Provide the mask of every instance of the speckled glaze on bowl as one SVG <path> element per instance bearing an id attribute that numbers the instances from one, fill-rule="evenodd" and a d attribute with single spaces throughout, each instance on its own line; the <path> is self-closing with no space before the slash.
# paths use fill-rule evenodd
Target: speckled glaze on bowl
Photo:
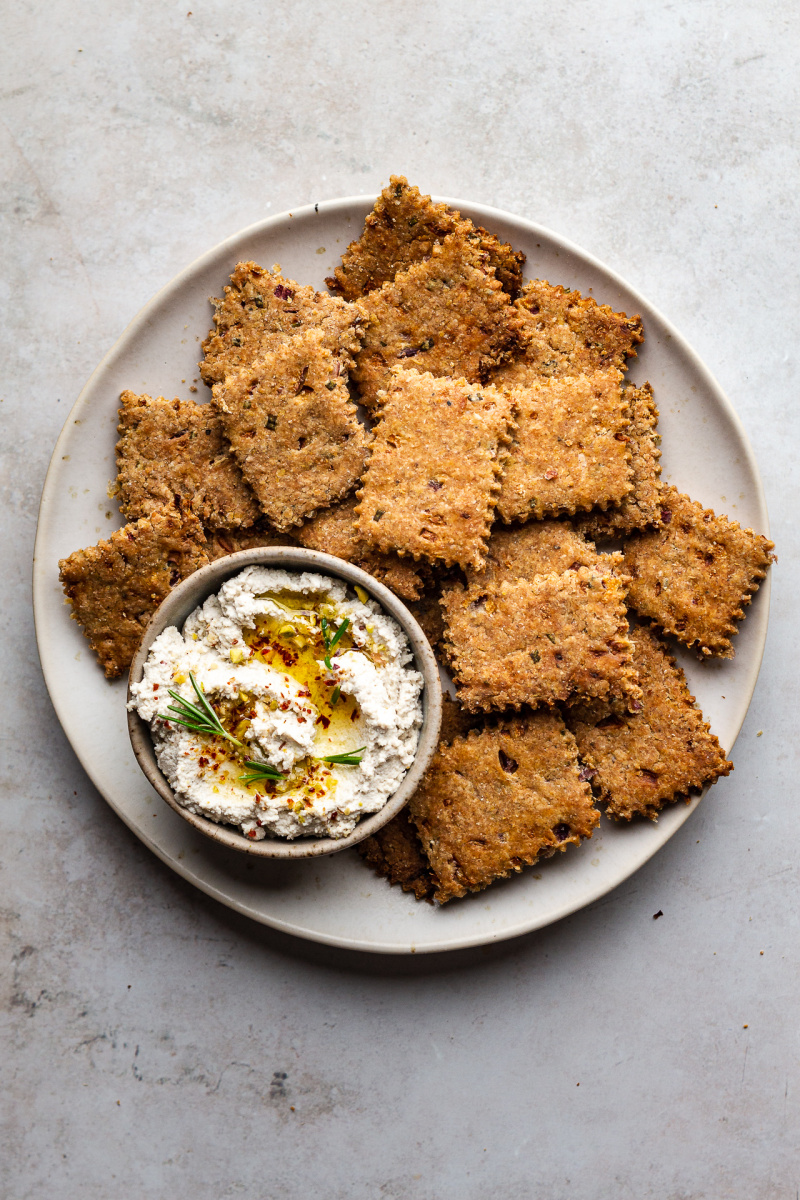
<path id="1" fill-rule="evenodd" d="M 438 742 L 442 704 L 439 670 L 430 646 L 414 617 L 389 589 L 358 568 L 338 558 L 315 551 L 287 546 L 259 548 L 237 552 L 211 563 L 188 577 L 168 594 L 149 623 L 129 672 L 128 701 L 131 697 L 131 684 L 140 682 L 149 651 L 155 639 L 171 624 L 181 628 L 191 612 L 222 587 L 223 583 L 248 566 L 258 566 L 295 571 L 308 571 L 339 578 L 352 587 L 358 583 L 403 629 L 410 642 L 415 666 L 423 676 L 423 721 L 414 761 L 397 789 L 380 810 L 361 819 L 351 834 L 341 838 L 265 838 L 254 842 L 232 828 L 195 814 L 180 805 L 157 762 L 149 725 L 134 711 L 128 711 L 128 726 L 133 751 L 142 770 L 156 791 L 177 814 L 206 836 L 234 850 L 265 858 L 303 859 L 339 852 L 364 840 L 394 817 L 413 793 L 429 763 Z"/>

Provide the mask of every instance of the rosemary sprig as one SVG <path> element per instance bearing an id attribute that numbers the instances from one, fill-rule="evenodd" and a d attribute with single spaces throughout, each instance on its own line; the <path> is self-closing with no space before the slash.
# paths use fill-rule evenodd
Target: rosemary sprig
<path id="1" fill-rule="evenodd" d="M 254 782 L 272 781 L 275 782 L 285 780 L 285 775 L 269 764 L 258 762 L 254 760 L 245 760 L 244 766 L 251 768 L 250 771 L 239 776 L 239 781 L 246 784 Z"/>
<path id="2" fill-rule="evenodd" d="M 361 763 L 366 747 L 361 747 L 356 750 L 345 753 L 332 755 L 323 757 L 321 761 L 328 763 L 343 765 L 358 765 Z"/>
<path id="3" fill-rule="evenodd" d="M 160 719 L 186 728 L 197 733 L 222 737 L 237 746 L 242 746 L 242 743 L 225 730 L 197 683 L 194 675 L 190 671 L 189 678 L 200 704 L 194 704 L 186 700 L 176 691 L 168 689 L 169 694 L 177 703 L 168 706 L 168 713 L 174 713 L 178 715 L 157 714 Z"/>
<path id="4" fill-rule="evenodd" d="M 340 696 L 341 690 L 339 685 L 337 684 L 331 696 L 330 703 L 331 707 L 335 706 Z"/>
<path id="5" fill-rule="evenodd" d="M 329 632 L 332 627 L 325 617 L 322 617 L 321 622 L 322 635 L 327 653 L 323 660 L 328 669 L 332 671 L 331 653 L 347 629 L 350 623 L 350 618 L 344 618 L 342 622 L 338 627 L 332 637 Z"/>

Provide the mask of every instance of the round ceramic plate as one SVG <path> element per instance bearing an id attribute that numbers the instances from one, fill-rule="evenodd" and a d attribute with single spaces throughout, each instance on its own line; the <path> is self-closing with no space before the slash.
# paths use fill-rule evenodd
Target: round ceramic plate
<path id="1" fill-rule="evenodd" d="M 220 294 L 236 261 L 253 259 L 268 267 L 280 262 L 286 276 L 322 288 L 346 245 L 359 235 L 374 198 L 361 197 L 321 203 L 271 218 L 232 237 L 188 267 L 140 312 L 94 373 L 76 403 L 55 448 L 42 496 L 34 564 L 34 604 L 41 661 L 50 695 L 66 735 L 95 786 L 136 835 L 168 865 L 206 893 L 255 920 L 299 936 L 349 948 L 390 953 L 431 952 L 488 943 L 542 927 L 586 905 L 625 880 L 663 846 L 700 801 L 667 809 L 656 824 L 613 825 L 604 818 L 591 840 L 486 891 L 440 908 L 419 902 L 371 873 L 353 850 L 311 861 L 255 861 L 203 838 L 161 801 L 138 767 L 127 736 L 124 679 L 107 683 L 62 597 L 57 560 L 106 536 L 122 523 L 106 489 L 113 476 L 118 397 L 122 389 L 188 399 L 211 316 L 208 296 Z M 660 408 L 664 477 L 701 503 L 767 534 L 767 514 L 757 467 L 739 420 L 715 380 L 676 330 L 634 290 L 585 252 L 534 224 L 490 208 L 454 200 L 447 202 L 527 254 L 526 275 L 565 284 L 629 314 L 641 313 L 646 337 L 629 375 L 636 382 L 651 381 Z M 757 595 L 735 640 L 736 658 L 702 664 L 688 654 L 678 654 L 698 702 L 726 751 L 730 750 L 744 720 L 757 677 L 767 630 L 769 579 Z M 206 401 L 208 393 L 200 382 L 197 400 Z"/>

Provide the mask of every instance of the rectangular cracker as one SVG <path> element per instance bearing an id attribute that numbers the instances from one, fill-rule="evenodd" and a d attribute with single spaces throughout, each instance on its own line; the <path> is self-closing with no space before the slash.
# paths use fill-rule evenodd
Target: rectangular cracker
<path id="1" fill-rule="evenodd" d="M 339 503 L 322 510 L 295 530 L 296 540 L 304 547 L 339 557 L 360 567 L 406 600 L 414 600 L 419 596 L 424 585 L 421 568 L 411 560 L 401 559 L 397 554 L 369 551 L 356 530 L 356 497 L 352 496 Z"/>
<path id="2" fill-rule="evenodd" d="M 369 867 L 392 884 L 399 884 L 403 890 L 413 892 L 418 900 L 432 897 L 435 882 L 424 854 L 414 825 L 410 822 L 407 806 L 392 820 L 358 846 L 359 853 Z M 476 726 L 479 719 L 465 712 L 458 703 L 445 694 L 443 698 L 442 723 L 439 747 L 449 744 L 455 737 L 464 735 Z"/>
<path id="3" fill-rule="evenodd" d="M 459 229 L 481 250 L 486 253 L 504 289 L 513 300 L 520 290 L 525 256 L 499 240 L 442 203 L 434 204 L 429 196 L 424 196 L 402 176 L 391 176 L 389 185 L 383 190 L 367 217 L 361 238 L 351 243 L 343 255 L 341 264 L 326 282 L 331 290 L 350 302 L 391 280 L 414 263 L 429 258 L 435 244 Z"/>
<path id="4" fill-rule="evenodd" d="M 469 711 L 514 708 L 591 700 L 637 702 L 639 693 L 631 663 L 632 645 L 628 637 L 624 602 L 626 581 L 612 573 L 582 566 L 575 570 L 489 584 L 472 600 L 468 590 L 456 586 L 446 591 L 441 602 L 445 611 L 446 642 L 460 701 Z"/>
<path id="5" fill-rule="evenodd" d="M 510 526 L 494 525 L 488 542 L 485 569 L 481 572 L 467 572 L 468 603 L 475 601 L 487 584 L 520 579 L 530 580 L 539 575 L 555 572 L 559 574 L 583 566 L 603 571 L 620 569 L 622 560 L 621 553 L 611 555 L 599 554 L 591 543 L 567 521 L 545 520 Z"/>
<path id="6" fill-rule="evenodd" d="M 252 525 L 261 514 L 255 497 L 245 481 L 225 436 L 219 416 L 211 406 L 177 399 L 173 400 L 125 391 L 121 395 L 118 430 L 121 436 L 116 446 L 117 492 L 121 511 L 128 521 L 136 520 L 165 505 L 175 505 L 182 510 L 193 511 L 203 525 L 210 529 L 231 530 Z"/>
<path id="7" fill-rule="evenodd" d="M 324 330 L 317 328 L 306 330 L 276 347 L 257 361 L 227 376 L 225 382 L 214 386 L 212 397 L 244 476 L 254 491 L 262 510 L 278 531 L 288 530 L 319 509 L 346 495 L 362 473 L 368 437 L 349 395 L 341 362 L 326 345 Z"/>
<path id="8" fill-rule="evenodd" d="M 684 673 L 658 638 L 642 626 L 630 631 L 635 645 L 634 662 L 642 691 L 642 710 L 636 714 L 613 715 L 596 725 L 566 718 L 575 734 L 581 758 L 590 770 L 593 785 L 608 814 L 624 821 L 640 815 L 655 820 L 663 806 L 717 781 L 733 769 L 710 730 L 687 687 Z"/>
<path id="9" fill-rule="evenodd" d="M 657 431 L 658 413 L 650 383 L 645 383 L 640 389 L 630 384 L 624 393 L 630 404 L 631 419 L 626 431 L 631 454 L 632 490 L 617 507 L 595 511 L 575 521 L 576 527 L 593 541 L 627 536 L 634 531 L 660 525 L 660 507 L 661 495 L 660 436 Z"/>
<path id="10" fill-rule="evenodd" d="M 734 657 L 731 635 L 738 633 L 737 625 L 771 564 L 773 542 L 695 502 L 669 485 L 661 493 L 660 529 L 633 537 L 624 545 L 625 567 L 631 576 L 629 603 L 640 614 L 654 621 L 661 629 L 697 651 L 700 656 Z"/>
<path id="11" fill-rule="evenodd" d="M 455 739 L 450 746 L 441 745 L 423 781 L 408 804 L 435 879 L 435 899 L 440 903 L 484 889 L 494 881 L 591 836 L 599 820 L 589 785 L 581 779 L 575 741 L 558 715 L 541 712 L 524 717 L 505 718 L 498 726 Z"/>
<path id="12" fill-rule="evenodd" d="M 587 375 L 544 377 L 527 387 L 509 389 L 517 411 L 517 431 L 506 465 L 496 509 L 505 522 L 558 515 L 618 504 L 632 492 L 631 454 L 627 434 L 631 412 L 621 387 L 621 374 L 615 370 Z"/>
<path id="13" fill-rule="evenodd" d="M 571 376 L 608 370 L 624 372 L 627 359 L 636 355 L 635 346 L 644 341 L 640 316 L 630 318 L 573 290 L 540 279 L 527 282 L 514 306 L 519 320 L 519 352 L 512 360 L 499 366 L 493 373 L 493 382 L 502 387 L 528 387 L 543 376 Z"/>
<path id="14" fill-rule="evenodd" d="M 286 339 L 313 328 L 322 329 L 324 346 L 341 361 L 345 371 L 351 366 L 353 354 L 360 344 L 360 314 L 353 305 L 282 276 L 278 265 L 270 272 L 251 261 L 237 264 L 222 298 L 213 298 L 215 326 L 201 346 L 206 357 L 199 365 L 202 378 L 210 386 L 223 381 L 227 375 L 255 361 Z"/>
<path id="15" fill-rule="evenodd" d="M 491 368 L 507 358 L 517 344 L 517 325 L 519 320 L 487 257 L 459 230 L 433 246 L 430 258 L 413 266 L 355 302 L 364 319 L 364 343 L 356 355 L 352 378 L 357 383 L 362 403 L 372 412 L 378 404 L 378 392 L 390 385 L 392 366 L 405 365 L 438 376 L 464 377 L 474 384 L 484 380 Z"/>
<path id="16" fill-rule="evenodd" d="M 204 535 L 200 523 L 192 513 L 179 514 L 174 508 L 163 508 L 113 533 L 93 547 L 75 552 L 59 562 L 62 587 L 72 607 L 72 617 L 80 624 L 108 679 L 118 677 L 130 665 L 150 617 L 173 586 L 208 562 L 204 549 Z"/>
<path id="17" fill-rule="evenodd" d="M 440 558 L 447 565 L 480 566 L 485 556 L 485 545 L 513 423 L 511 399 L 495 388 L 470 385 L 465 379 L 441 378 L 396 366 L 381 401 L 381 418 L 376 427 L 357 506 L 359 534 L 369 547 L 435 561 Z"/>

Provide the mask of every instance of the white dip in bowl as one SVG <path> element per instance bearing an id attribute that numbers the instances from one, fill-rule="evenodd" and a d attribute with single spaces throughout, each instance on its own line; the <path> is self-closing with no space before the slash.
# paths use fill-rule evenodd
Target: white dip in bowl
<path id="1" fill-rule="evenodd" d="M 346 837 L 362 815 L 379 811 L 398 788 L 415 755 L 422 721 L 422 675 L 412 667 L 412 649 L 400 625 L 363 592 L 360 599 L 343 581 L 326 575 L 253 566 L 232 577 L 187 618 L 182 632 L 170 625 L 152 643 L 140 681 L 131 685 L 129 707 L 150 725 L 158 764 L 182 807 L 214 821 L 234 825 L 248 838 Z M 205 726 L 220 722 L 225 734 L 185 727 L 198 722 L 186 709 L 187 704 L 199 709 Z"/>

